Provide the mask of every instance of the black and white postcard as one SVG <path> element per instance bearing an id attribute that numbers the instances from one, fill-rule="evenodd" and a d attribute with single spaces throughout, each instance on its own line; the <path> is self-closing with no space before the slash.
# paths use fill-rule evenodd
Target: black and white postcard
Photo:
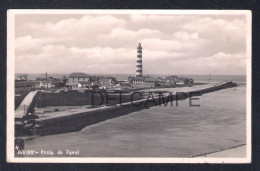
<path id="1" fill-rule="evenodd" d="M 22 163 L 212 163 L 251 163 L 251 12 L 247 10 L 18 10 L 12 9 L 7 12 L 7 130 L 7 161 Z"/>

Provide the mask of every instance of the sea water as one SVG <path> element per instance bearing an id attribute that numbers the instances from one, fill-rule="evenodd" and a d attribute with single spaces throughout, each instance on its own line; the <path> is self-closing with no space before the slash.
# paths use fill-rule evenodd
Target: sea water
<path id="1" fill-rule="evenodd" d="M 246 86 L 243 84 L 237 87 L 225 89 L 218 91 L 205 94 L 191 102 L 201 106 L 193 107 L 189 106 L 189 99 L 179 102 L 177 108 L 176 104 L 166 106 L 157 106 L 132 113 L 128 115 L 112 119 L 93 125 L 87 127 L 78 132 L 68 133 L 58 135 L 54 135 L 37 138 L 25 142 L 25 149 L 32 150 L 50 150 L 54 151 L 63 150 L 79 151 L 78 156 L 87 157 L 187 157 L 217 151 L 246 143 Z"/>

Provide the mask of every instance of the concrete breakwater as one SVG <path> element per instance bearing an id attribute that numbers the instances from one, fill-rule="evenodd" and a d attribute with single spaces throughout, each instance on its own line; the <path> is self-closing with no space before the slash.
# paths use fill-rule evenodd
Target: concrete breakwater
<path id="1" fill-rule="evenodd" d="M 94 108 L 88 109 L 85 111 L 67 113 L 65 112 L 60 112 L 52 116 L 36 119 L 34 121 L 35 125 L 33 129 L 34 134 L 39 135 L 43 135 L 58 134 L 62 133 L 78 131 L 85 127 L 89 125 L 95 124 L 106 120 L 118 117 L 129 114 L 133 112 L 145 109 L 157 105 L 163 104 L 174 101 L 178 100 L 182 100 L 192 96 L 211 92 L 226 88 L 234 87 L 236 84 L 232 82 L 226 82 L 213 86 L 192 91 L 184 92 L 177 94 L 173 94 L 170 96 L 163 96 L 165 97 L 157 96 L 153 97 L 153 98 L 137 100 L 114 105 L 110 106 L 105 106 Z"/>
<path id="2" fill-rule="evenodd" d="M 104 104 L 108 101 L 107 104 L 112 105 L 118 104 L 120 100 L 119 98 L 119 94 L 121 93 L 121 101 L 122 103 L 129 102 L 131 97 L 130 93 L 127 94 L 123 92 L 122 92 L 108 93 L 104 91 L 92 92 L 92 90 L 87 90 L 84 92 L 80 92 L 76 90 L 71 90 L 67 92 L 63 91 L 59 93 L 41 93 L 41 94 L 38 99 L 37 106 L 39 108 L 44 108 L 47 106 L 77 106 L 90 105 L 97 106 L 104 103 Z M 133 100 L 140 100 L 140 97 L 139 99 L 137 95 Z M 109 93 L 109 98 L 113 99 L 115 100 L 108 100 L 108 95 Z"/>

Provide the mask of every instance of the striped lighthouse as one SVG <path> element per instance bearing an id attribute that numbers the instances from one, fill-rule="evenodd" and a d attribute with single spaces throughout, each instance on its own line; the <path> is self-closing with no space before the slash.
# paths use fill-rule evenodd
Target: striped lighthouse
<path id="1" fill-rule="evenodd" d="M 136 73 L 136 77 L 142 77 L 142 48 L 141 43 L 139 43 L 137 49 L 137 58 Z"/>

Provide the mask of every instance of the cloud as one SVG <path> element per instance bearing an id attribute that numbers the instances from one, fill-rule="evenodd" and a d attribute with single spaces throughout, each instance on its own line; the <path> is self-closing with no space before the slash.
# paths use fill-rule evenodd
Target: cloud
<path id="1" fill-rule="evenodd" d="M 214 19 L 207 17 L 203 18 L 200 18 L 192 21 L 183 25 L 183 29 L 188 31 L 197 32 L 200 38 L 205 39 L 207 39 L 209 43 L 205 45 L 205 54 L 211 55 L 219 51 L 225 52 L 228 53 L 235 53 L 246 50 L 246 25 L 244 20 L 240 19 L 235 19 L 231 21 L 226 21 L 223 19 Z"/>
<path id="2" fill-rule="evenodd" d="M 76 47 L 67 48 L 62 45 L 46 45 L 41 48 L 41 52 L 36 55 L 34 54 L 25 55 L 17 56 L 16 61 L 16 72 L 31 72 L 32 70 L 38 72 L 42 72 L 46 70 L 47 65 L 49 70 L 48 72 L 61 73 L 65 71 L 68 72 L 85 72 L 94 74 L 95 73 L 107 73 L 107 69 L 111 69 L 111 73 L 118 73 L 118 70 L 126 69 L 126 73 L 130 70 L 135 70 L 135 50 L 121 48 L 115 49 L 108 47 L 103 48 L 99 47 L 81 49 Z M 33 66 L 29 68 L 23 66 L 29 66 Z M 124 73 L 124 70 L 121 72 Z"/>
<path id="3" fill-rule="evenodd" d="M 133 45 L 136 45 L 139 41 L 143 41 L 143 39 L 153 37 L 161 37 L 162 33 L 161 32 L 157 30 L 146 29 L 142 29 L 135 31 L 126 29 L 124 28 L 118 27 L 111 30 L 111 32 L 107 34 L 102 34 L 98 36 L 97 35 L 97 40 L 101 45 L 115 47 L 123 46 L 124 47 L 128 46 L 129 47 L 133 47 Z"/>
<path id="4" fill-rule="evenodd" d="M 15 52 L 18 56 L 23 54 L 30 53 L 39 53 L 39 49 L 41 49 L 41 47 L 47 44 L 55 43 L 58 40 L 56 39 L 51 37 L 43 38 L 34 38 L 30 35 L 26 35 L 26 36 L 19 37 L 15 39 Z"/>
<path id="5" fill-rule="evenodd" d="M 116 17 L 109 15 L 98 15 L 94 16 L 88 15 L 86 15 L 78 19 L 71 18 L 65 19 L 55 23 L 49 22 L 40 23 L 34 22 L 30 22 L 26 25 L 23 25 L 23 29 L 26 29 L 26 31 L 31 32 L 32 36 L 36 37 L 57 36 L 66 36 L 70 35 L 77 36 L 81 36 L 79 37 L 90 35 L 97 34 L 101 32 L 103 33 L 107 33 L 111 31 L 114 27 L 117 27 L 122 26 L 126 24 L 125 20 L 116 18 Z"/>
<path id="6" fill-rule="evenodd" d="M 134 74 L 136 63 L 136 45 L 141 41 L 143 48 L 143 53 L 144 73 L 147 74 L 201 74 L 211 72 L 218 74 L 245 74 L 246 28 L 245 16 L 223 16 L 210 15 L 75 15 L 49 15 L 50 20 L 43 15 L 31 17 L 27 15 L 17 17 L 16 23 L 16 36 L 15 43 L 16 65 L 16 72 L 46 72 L 67 73 L 79 71 L 93 74 L 98 73 L 117 73 Z"/>
<path id="7" fill-rule="evenodd" d="M 174 39 L 186 41 L 195 40 L 199 39 L 198 33 L 197 32 L 191 33 L 190 33 L 183 31 L 178 31 L 173 33 L 173 37 Z"/>

